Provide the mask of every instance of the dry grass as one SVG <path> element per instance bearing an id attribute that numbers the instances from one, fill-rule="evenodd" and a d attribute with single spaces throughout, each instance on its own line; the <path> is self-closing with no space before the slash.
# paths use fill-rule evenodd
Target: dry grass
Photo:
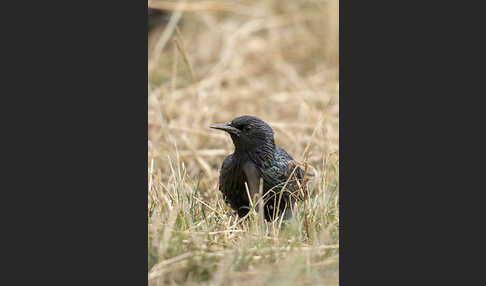
<path id="1" fill-rule="evenodd" d="M 170 23 L 149 35 L 149 57 L 148 172 L 149 180 L 148 203 L 149 264 L 148 275 L 150 285 L 295 285 L 338 285 L 339 169 L 339 143 L 338 48 L 337 1 L 297 1 L 289 0 L 249 1 L 187 1 L 171 2 L 153 0 L 149 5 L 163 7 L 174 10 Z M 294 217 L 284 226 L 263 222 L 255 211 L 246 221 L 240 221 L 224 203 L 218 190 L 219 169 L 225 156 L 234 151 L 229 135 L 208 128 L 209 123 L 226 121 L 243 114 L 255 115 L 269 123 L 275 131 L 277 145 L 283 147 L 297 160 L 304 161 L 304 150 L 308 147 L 308 162 L 319 172 L 312 186 L 314 195 L 305 203 L 298 204 Z"/>

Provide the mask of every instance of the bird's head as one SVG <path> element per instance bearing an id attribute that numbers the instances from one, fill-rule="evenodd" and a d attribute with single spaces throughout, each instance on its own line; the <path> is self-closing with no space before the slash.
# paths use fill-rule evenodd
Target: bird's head
<path id="1" fill-rule="evenodd" d="M 272 152 L 275 146 L 274 141 L 274 136 L 272 128 L 262 120 L 253 116 L 244 115 L 229 121 L 231 122 L 211 124 L 209 127 L 225 131 L 231 136 L 236 152 Z"/>

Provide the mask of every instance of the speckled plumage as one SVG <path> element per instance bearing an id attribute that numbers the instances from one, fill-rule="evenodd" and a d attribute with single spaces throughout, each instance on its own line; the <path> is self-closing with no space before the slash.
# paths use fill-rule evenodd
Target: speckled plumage
<path id="1" fill-rule="evenodd" d="M 263 177 L 264 210 L 265 218 L 271 221 L 276 215 L 277 206 L 280 214 L 285 213 L 284 218 L 291 218 L 291 206 L 295 200 L 296 194 L 291 194 L 298 191 L 303 182 L 304 172 L 299 166 L 295 171 L 282 194 L 279 208 L 278 202 L 281 191 L 296 165 L 291 156 L 284 150 L 274 144 L 273 130 L 264 121 L 252 116 L 242 116 L 224 124 L 213 125 L 212 127 L 226 131 L 230 134 L 235 146 L 235 152 L 225 158 L 221 168 L 219 182 L 219 189 L 222 193 L 225 200 L 241 217 L 248 213 L 250 204 L 245 186 L 246 181 L 251 196 L 259 192 L 258 184 Z"/>

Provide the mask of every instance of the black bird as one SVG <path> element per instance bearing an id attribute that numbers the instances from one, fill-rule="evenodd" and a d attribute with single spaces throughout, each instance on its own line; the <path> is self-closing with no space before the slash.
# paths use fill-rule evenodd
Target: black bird
<path id="1" fill-rule="evenodd" d="M 259 193 L 260 178 L 263 178 L 264 215 L 266 220 L 272 220 L 283 214 L 285 219 L 291 218 L 291 208 L 300 191 L 298 186 L 302 186 L 302 190 L 306 191 L 303 184 L 304 172 L 294 161 L 292 157 L 283 149 L 275 145 L 273 129 L 262 120 L 256 117 L 245 115 L 234 119 L 230 122 L 213 124 L 209 127 L 222 130 L 229 133 L 235 147 L 234 153 L 226 157 L 221 168 L 219 180 L 219 189 L 222 193 L 226 203 L 230 204 L 231 208 L 237 212 L 239 217 L 245 216 L 250 211 L 250 203 L 245 185 L 246 181 L 252 201 L 255 194 Z M 282 189 L 292 173 L 292 175 L 283 193 Z"/>

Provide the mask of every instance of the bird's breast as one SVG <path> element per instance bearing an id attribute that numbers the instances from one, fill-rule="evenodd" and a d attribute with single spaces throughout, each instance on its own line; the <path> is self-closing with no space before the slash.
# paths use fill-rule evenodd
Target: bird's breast
<path id="1" fill-rule="evenodd" d="M 260 174 L 257 168 L 253 162 L 249 161 L 248 161 L 243 164 L 242 169 L 243 172 L 245 176 L 246 181 L 248 185 L 249 192 L 251 196 L 252 197 L 259 192 L 260 176 Z"/>

